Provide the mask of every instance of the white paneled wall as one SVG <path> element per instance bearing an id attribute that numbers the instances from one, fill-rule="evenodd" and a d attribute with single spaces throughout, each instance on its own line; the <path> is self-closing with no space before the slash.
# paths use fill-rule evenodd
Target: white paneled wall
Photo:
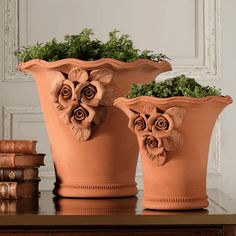
<path id="1" fill-rule="evenodd" d="M 221 18 L 225 19 L 222 25 L 226 27 L 225 31 L 232 33 L 227 27 L 227 17 L 226 8 L 236 7 L 234 0 L 227 0 L 231 5 L 226 7 L 217 0 L 180 0 L 176 1 L 170 0 L 102 0 L 96 1 L 89 0 L 0 0 L 1 21 L 0 30 L 0 89 L 1 93 L 0 100 L 2 114 L 0 121 L 3 125 L 0 129 L 0 135 L 5 138 L 30 138 L 38 140 L 38 150 L 47 153 L 46 166 L 42 168 L 40 174 L 42 178 L 41 189 L 52 189 L 54 178 L 53 164 L 50 155 L 48 142 L 35 85 L 29 77 L 17 71 L 17 60 L 13 54 L 19 47 L 37 42 L 44 42 L 55 37 L 60 41 L 65 34 L 77 34 L 84 28 L 92 28 L 99 39 L 107 39 L 107 33 L 115 28 L 125 33 L 129 33 L 139 49 L 149 49 L 166 54 L 172 59 L 173 71 L 163 74 L 158 78 L 161 79 L 183 73 L 196 78 L 204 83 L 220 85 L 228 92 L 232 92 L 228 87 L 236 86 L 235 80 L 229 80 L 224 83 L 228 76 L 234 76 L 224 71 L 225 64 L 221 62 L 221 45 L 225 59 L 228 55 L 224 50 L 224 45 L 220 44 L 220 32 Z M 226 113 L 217 123 L 215 128 L 211 146 L 208 173 L 208 187 L 221 187 L 232 195 L 236 193 L 236 177 L 229 160 L 233 159 L 233 152 L 227 149 L 232 148 L 224 142 L 228 140 L 225 136 L 230 137 L 228 125 L 233 122 L 232 113 L 236 114 L 235 108 L 230 108 Z M 137 182 L 142 188 L 142 174 L 139 163 L 137 174 Z M 228 160 L 226 165 L 221 153 L 227 153 Z M 229 179 L 232 184 L 226 186 Z M 225 37 L 222 43 L 228 42 Z M 221 67 L 224 75 L 221 75 Z"/>

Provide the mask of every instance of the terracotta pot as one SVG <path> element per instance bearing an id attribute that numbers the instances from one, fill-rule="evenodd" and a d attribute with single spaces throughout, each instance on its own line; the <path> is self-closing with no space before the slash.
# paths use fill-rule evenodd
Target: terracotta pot
<path id="1" fill-rule="evenodd" d="M 54 204 L 57 216 L 58 215 L 104 215 L 131 214 L 135 214 L 135 212 L 137 204 L 137 197 L 110 198 L 90 199 L 86 198 L 88 199 L 82 198 L 84 199 L 66 198 L 61 198 L 55 197 L 54 200 Z"/>
<path id="2" fill-rule="evenodd" d="M 55 62 L 48 62 L 41 60 L 32 60 L 22 64 L 19 66 L 20 70 L 31 73 L 36 82 L 47 129 L 53 158 L 55 166 L 56 180 L 54 194 L 69 197 L 106 197 L 129 196 L 135 195 L 137 191 L 135 180 L 135 175 L 138 152 L 138 148 L 135 137 L 127 128 L 127 119 L 123 113 L 117 108 L 112 106 L 113 101 L 116 97 L 123 96 L 127 93 L 132 82 L 141 83 L 152 81 L 159 73 L 170 70 L 172 66 L 166 61 L 162 61 L 158 63 L 147 60 L 138 60 L 134 62 L 126 63 L 111 59 L 104 59 L 88 62 L 75 59 L 65 59 Z"/>
<path id="3" fill-rule="evenodd" d="M 152 209 L 177 210 L 182 210 L 204 208 L 208 206 L 206 191 L 206 181 L 208 154 L 210 141 L 213 128 L 216 120 L 223 108 L 233 101 L 229 96 L 223 97 L 212 96 L 203 98 L 179 97 L 164 98 L 144 97 L 139 97 L 132 99 L 120 98 L 116 99 L 114 104 L 126 113 L 129 118 L 129 127 L 137 136 L 142 159 L 142 163 L 144 182 L 144 187 L 143 208 Z"/>

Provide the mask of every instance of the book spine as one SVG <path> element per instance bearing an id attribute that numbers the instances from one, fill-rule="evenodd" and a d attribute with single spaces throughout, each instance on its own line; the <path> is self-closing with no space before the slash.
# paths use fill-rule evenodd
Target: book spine
<path id="1" fill-rule="evenodd" d="M 36 141 L 26 140 L 1 140 L 0 143 L 0 153 L 18 153 L 31 154 L 35 154 L 36 152 Z"/>
<path id="2" fill-rule="evenodd" d="M 17 197 L 17 190 L 16 192 L 17 187 L 17 183 L 15 182 L 0 182 L 0 199 L 13 199 L 11 198 L 16 199 Z"/>
<path id="3" fill-rule="evenodd" d="M 0 169 L 0 181 L 5 182 L 3 181 L 9 182 L 7 181 L 12 182 L 10 181 L 18 182 L 23 181 L 24 177 L 24 170 L 22 169 L 23 170 L 17 169 L 18 170 L 4 169 Z"/>
<path id="4" fill-rule="evenodd" d="M 15 154 L 8 154 L 0 153 L 0 168 L 7 167 L 15 167 Z"/>

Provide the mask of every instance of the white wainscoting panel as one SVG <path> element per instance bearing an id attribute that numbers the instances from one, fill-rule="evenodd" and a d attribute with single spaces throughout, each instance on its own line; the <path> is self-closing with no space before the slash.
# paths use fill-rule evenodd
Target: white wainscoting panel
<path id="1" fill-rule="evenodd" d="M 149 5 L 144 1 L 140 1 L 130 0 L 129 2 L 122 0 L 117 2 L 104 0 L 101 0 L 97 3 L 90 0 L 70 0 L 66 1 L 60 0 L 50 0 L 50 2 L 43 0 L 36 0 L 32 1 L 24 0 L 3 0 L 5 12 L 5 74 L 4 81 L 27 81 L 17 70 L 17 66 L 18 62 L 14 54 L 21 46 L 29 45 L 38 41 L 43 42 L 54 37 L 61 39 L 63 35 L 71 33 L 75 34 L 85 27 L 93 28 L 97 35 L 105 39 L 107 32 L 115 28 L 119 28 L 125 33 L 130 33 L 139 48 L 144 49 L 150 49 L 163 52 L 171 57 L 173 66 L 173 71 L 159 77 L 175 76 L 182 73 L 192 76 L 200 80 L 211 79 L 215 79 L 219 77 L 219 16 L 220 7 L 219 0 L 181 0 L 175 1 L 167 0 L 164 2 L 160 0 L 150 0 Z M 70 13 L 65 17 L 58 16 L 55 11 L 56 8 L 64 13 L 65 8 Z M 120 17 L 120 12 L 126 13 L 131 18 L 129 22 Z M 143 10 L 149 13 L 149 18 L 142 16 Z M 131 16 L 129 7 L 135 8 Z M 81 22 L 75 26 L 72 22 Z M 116 8 L 116 13 L 110 10 Z M 54 11 L 54 15 L 52 18 L 52 11 Z M 98 4 L 100 7 L 93 7 Z M 110 20 L 111 16 L 114 21 Z"/>

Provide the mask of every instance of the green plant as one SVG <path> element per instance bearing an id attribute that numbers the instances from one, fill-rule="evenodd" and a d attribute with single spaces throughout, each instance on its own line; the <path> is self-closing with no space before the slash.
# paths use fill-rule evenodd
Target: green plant
<path id="1" fill-rule="evenodd" d="M 141 51 L 134 46 L 133 42 L 127 34 L 123 34 L 120 36 L 118 36 L 119 31 L 115 30 L 109 33 L 109 37 L 108 41 L 104 43 L 97 39 L 92 39 L 93 33 L 92 29 L 83 29 L 80 34 L 76 35 L 66 35 L 63 42 L 58 42 L 55 38 L 48 42 L 44 43 L 38 43 L 32 46 L 24 47 L 16 53 L 17 56 L 20 62 L 25 62 L 34 59 L 42 59 L 48 61 L 54 61 L 59 60 L 65 58 L 77 58 L 83 60 L 96 60 L 102 58 L 112 58 L 126 62 L 133 61 L 140 59 L 149 59 L 157 62 L 169 58 L 163 54 L 156 54 L 151 51 L 147 50 Z"/>
<path id="2" fill-rule="evenodd" d="M 185 75 L 181 75 L 161 82 L 156 82 L 154 81 L 148 84 L 132 84 L 129 94 L 126 96 L 129 98 L 134 98 L 140 96 L 151 96 L 155 97 L 164 98 L 178 96 L 186 96 L 200 98 L 198 97 L 215 96 L 221 96 L 221 90 L 214 87 L 207 86 L 203 86 L 198 83 L 193 78 L 189 78 Z"/>

